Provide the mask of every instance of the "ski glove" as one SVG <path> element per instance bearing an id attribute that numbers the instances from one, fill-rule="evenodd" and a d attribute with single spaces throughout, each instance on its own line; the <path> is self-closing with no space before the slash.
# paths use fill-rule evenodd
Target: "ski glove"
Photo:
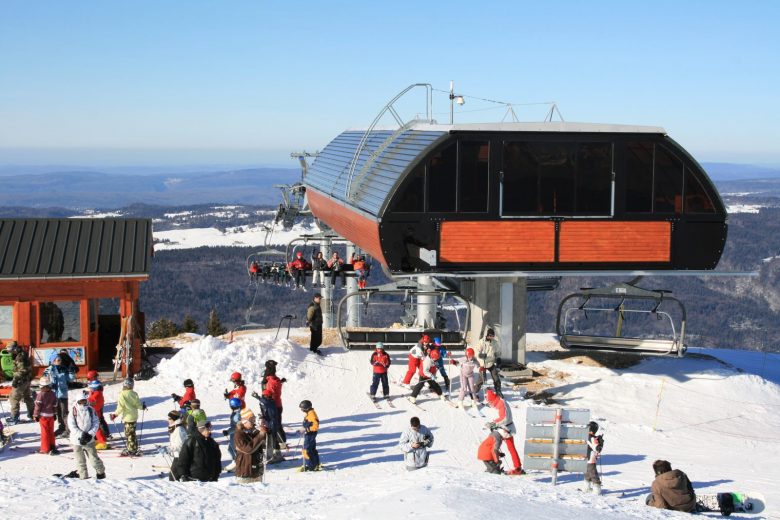
<path id="1" fill-rule="evenodd" d="M 225 389 L 223 395 L 225 399 L 227 399 L 229 395 L 229 393 L 227 389 Z"/>
<path id="2" fill-rule="evenodd" d="M 229 431 L 230 430 L 226 429 L 222 431 L 223 436 L 227 436 L 229 435 Z"/>
<path id="3" fill-rule="evenodd" d="M 142 402 L 142 410 L 146 411 L 147 409 L 148 411 L 148 408 L 145 402 Z"/>
<path id="4" fill-rule="evenodd" d="M 285 383 L 287 382 L 286 378 L 281 378 L 280 381 L 281 383 Z"/>
<path id="5" fill-rule="evenodd" d="M 172 393 L 171 396 L 172 399 L 176 402 L 180 401 L 183 398 L 175 393 Z"/>
<path id="6" fill-rule="evenodd" d="M 92 437 L 89 433 L 85 432 L 80 436 L 79 443 L 83 446 L 89 443 L 92 439 Z"/>
<path id="7" fill-rule="evenodd" d="M 35 422 L 39 422 L 40 421 L 40 417 L 38 416 L 34 416 L 33 419 Z"/>
<path id="8" fill-rule="evenodd" d="M 261 396 L 255 391 L 254 390 L 251 394 L 251 396 L 258 400 L 262 399 L 261 398 Z"/>

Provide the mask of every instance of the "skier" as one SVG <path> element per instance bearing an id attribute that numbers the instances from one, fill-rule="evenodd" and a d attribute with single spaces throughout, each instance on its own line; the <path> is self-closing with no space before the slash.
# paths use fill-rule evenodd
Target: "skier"
<path id="1" fill-rule="evenodd" d="M 599 428 L 599 424 L 592 420 L 588 425 L 589 436 L 587 442 L 587 457 L 588 457 L 585 475 L 586 491 L 599 495 L 601 494 L 601 482 L 597 467 L 597 462 L 603 447 L 603 435 L 596 435 Z"/>
<path id="2" fill-rule="evenodd" d="M 42 376 L 39 381 L 39 390 L 36 394 L 33 415 L 34 421 L 39 422 L 41 433 L 41 445 L 39 453 L 43 454 L 60 455 L 55 443 L 54 426 L 54 420 L 57 410 L 57 399 L 55 394 L 51 388 L 51 383 L 47 376 Z"/>
<path id="3" fill-rule="evenodd" d="M 182 446 L 179 456 L 177 471 L 181 476 L 179 480 L 185 482 L 190 481 L 213 482 L 218 480 L 221 470 L 221 452 L 219 446 L 211 436 L 212 424 L 208 421 L 199 421 L 196 425 L 196 432 L 189 437 L 186 443 Z"/>
<path id="4" fill-rule="evenodd" d="M 386 400 L 389 396 L 388 370 L 391 363 L 390 357 L 385 350 L 382 342 L 378 342 L 375 348 L 375 352 L 371 354 L 370 362 L 373 368 L 373 378 L 369 393 L 372 400 L 376 401 L 376 394 L 380 381 L 382 385 L 383 396 Z"/>
<path id="5" fill-rule="evenodd" d="M 188 378 L 183 381 L 184 391 L 183 397 L 175 393 L 171 393 L 171 398 L 179 405 L 180 413 L 184 413 L 184 409 L 186 408 L 186 403 L 196 398 L 196 393 L 194 388 L 194 384 L 192 380 Z"/>
<path id="6" fill-rule="evenodd" d="M 318 452 L 316 446 L 316 439 L 319 428 L 319 420 L 315 410 L 313 409 L 311 401 L 307 400 L 302 400 L 299 406 L 300 410 L 304 413 L 304 417 L 300 433 L 304 436 L 302 453 L 303 465 L 298 471 L 318 471 L 322 470 Z"/>
<path id="7" fill-rule="evenodd" d="M 437 350 L 433 349 L 429 353 L 423 360 L 419 370 L 419 375 L 420 379 L 413 389 L 410 397 L 408 398 L 411 403 L 416 403 L 417 397 L 425 384 L 442 400 L 446 399 L 442 392 L 441 388 L 435 380 L 435 376 L 436 368 L 435 363 L 439 358 L 439 354 Z"/>
<path id="8" fill-rule="evenodd" d="M 498 396 L 503 397 L 501 390 L 501 383 L 499 373 L 498 364 L 500 364 L 500 358 L 496 356 L 498 351 L 495 339 L 495 334 L 493 328 L 488 328 L 484 339 L 480 341 L 476 349 L 476 355 L 480 365 L 480 387 L 486 383 L 486 373 L 490 373 L 492 378 L 495 392 Z"/>
<path id="9" fill-rule="evenodd" d="M 169 481 L 178 481 L 180 476 L 178 472 L 178 460 L 181 448 L 188 439 L 188 435 L 186 430 L 183 426 L 181 420 L 181 414 L 179 410 L 174 410 L 168 413 L 168 422 L 169 444 L 168 451 L 172 459 L 169 476 Z"/>
<path id="10" fill-rule="evenodd" d="M 647 505 L 658 508 L 687 512 L 693 512 L 696 508 L 696 495 L 689 479 L 685 473 L 679 470 L 672 470 L 671 464 L 665 460 L 656 460 L 653 464 L 655 478 L 651 487 L 651 492 L 646 501 Z"/>
<path id="11" fill-rule="evenodd" d="M 282 413 L 283 413 L 282 390 L 282 385 L 286 382 L 286 378 L 278 378 L 276 375 L 276 368 L 274 364 L 273 371 L 266 376 L 266 391 L 268 391 L 276 406 L 278 430 L 282 441 L 286 443 L 286 434 L 283 428 Z"/>
<path id="12" fill-rule="evenodd" d="M 434 337 L 432 348 L 438 350 L 439 358 L 435 363 L 438 373 L 441 373 L 444 381 L 444 386 L 449 397 L 450 389 L 450 380 L 445 369 L 445 358 L 449 357 L 449 352 L 444 348 L 440 337 Z"/>
<path id="13" fill-rule="evenodd" d="M 400 386 L 410 387 L 411 380 L 415 373 L 420 367 L 429 343 L 430 343 L 430 339 L 428 335 L 422 334 L 421 333 L 419 342 L 410 349 L 408 357 L 408 367 L 407 372 Z"/>
<path id="14" fill-rule="evenodd" d="M 325 277 L 323 271 L 328 270 L 327 261 L 323 257 L 323 253 L 320 251 L 315 254 L 312 258 L 312 262 L 311 267 L 313 275 L 312 278 L 312 289 L 321 288 L 325 287 Z"/>
<path id="15" fill-rule="evenodd" d="M 11 415 L 7 420 L 9 425 L 15 424 L 19 422 L 20 408 L 20 402 L 24 400 L 27 410 L 27 417 L 31 420 L 33 416 L 34 403 L 30 389 L 32 377 L 32 368 L 28 354 L 18 345 L 16 341 L 12 341 L 7 345 L 7 350 L 11 356 L 13 363 L 12 381 L 11 384 L 12 388 L 9 398 L 11 411 Z"/>
<path id="16" fill-rule="evenodd" d="M 430 430 L 425 426 L 421 424 L 418 417 L 412 417 L 410 420 L 410 428 L 402 433 L 399 442 L 399 446 L 404 455 L 405 466 L 408 471 L 412 471 L 427 466 L 429 457 L 428 449 L 432 447 L 434 441 L 434 437 Z"/>
<path id="17" fill-rule="evenodd" d="M 67 438 L 70 433 L 67 428 L 67 416 L 69 411 L 68 400 L 68 383 L 75 380 L 75 370 L 66 369 L 64 365 L 66 356 L 70 360 L 68 355 L 60 353 L 53 357 L 50 365 L 45 369 L 44 374 L 51 383 L 52 389 L 57 399 L 57 414 L 58 426 L 54 433 L 56 437 L 60 437 Z"/>
<path id="18" fill-rule="evenodd" d="M 235 441 L 236 458 L 235 463 L 235 473 L 237 480 L 240 484 L 248 484 L 262 480 L 264 468 L 262 463 L 263 459 L 263 450 L 266 443 L 266 432 L 255 428 L 256 419 L 249 409 L 248 414 L 242 413 L 242 421 L 236 426 Z"/>
<path id="19" fill-rule="evenodd" d="M 474 355 L 474 349 L 470 348 L 466 348 L 466 355 L 458 360 L 451 359 L 451 364 L 460 365 L 460 387 L 457 407 L 463 407 L 465 394 L 468 392 L 473 404 L 480 402 L 479 393 L 475 381 L 475 375 L 479 367 L 479 364 Z"/>
<path id="20" fill-rule="evenodd" d="M 486 468 L 486 472 L 493 474 L 503 474 L 501 467 L 501 458 L 505 455 L 499 451 L 502 443 L 502 439 L 499 433 L 495 431 L 491 431 L 487 438 L 479 446 L 477 454 L 477 458 L 485 464 Z"/>
<path id="21" fill-rule="evenodd" d="M 135 456 L 140 455 L 136 434 L 136 426 L 138 418 L 138 411 L 147 409 L 146 405 L 140 401 L 138 394 L 133 390 L 134 382 L 131 378 L 126 378 L 123 384 L 123 388 L 118 398 L 115 412 L 109 415 L 113 422 L 117 416 L 121 416 L 124 424 L 124 429 L 126 444 L 126 448 L 122 451 L 121 456 Z"/>
<path id="22" fill-rule="evenodd" d="M 521 462 L 515 447 L 513 436 L 517 431 L 513 422 L 511 410 L 508 404 L 493 391 L 494 390 L 488 389 L 485 394 L 488 404 L 498 412 L 498 417 L 493 421 L 487 423 L 486 425 L 491 431 L 495 430 L 500 434 L 501 438 L 505 441 L 514 465 L 514 469 L 506 473 L 509 475 L 521 475 L 525 473 L 521 466 Z"/>
<path id="23" fill-rule="evenodd" d="M 222 434 L 228 437 L 228 451 L 231 457 L 232 461 L 229 465 L 225 467 L 225 471 L 229 472 L 234 470 L 236 466 L 236 458 L 235 443 L 234 445 L 236 426 L 241 422 L 242 405 L 241 399 L 234 397 L 229 400 L 229 405 L 231 410 L 230 421 L 230 425 L 228 429 L 223 430 Z"/>
<path id="24" fill-rule="evenodd" d="M 90 403 L 97 412 L 100 423 L 100 428 L 103 438 L 107 441 L 113 439 L 111 434 L 103 413 L 103 408 L 104 400 L 99 409 L 95 406 L 95 401 L 94 403 L 90 397 Z M 94 381 L 99 381 L 99 373 L 95 370 L 91 370 L 87 372 L 87 377 L 88 385 Z M 103 398 L 102 389 L 103 391 L 102 383 L 100 383 L 100 398 Z M 97 447 L 98 451 L 103 448 Z"/>
<path id="25" fill-rule="evenodd" d="M 95 434 L 99 431 L 100 423 L 96 413 L 89 404 L 87 396 L 83 395 L 72 409 L 68 419 L 70 433 L 70 441 L 74 451 L 79 479 L 88 479 L 87 457 L 96 471 L 96 479 L 105 479 L 105 467 L 98 455 L 95 445 Z"/>
<path id="26" fill-rule="evenodd" d="M 260 396 L 255 392 L 251 395 L 259 400 L 262 422 L 268 430 L 269 439 L 269 446 L 265 453 L 266 460 L 268 464 L 274 464 L 284 460 L 280 450 L 283 444 L 286 450 L 286 443 L 282 442 L 282 438 L 280 432 L 281 426 L 277 419 L 278 415 L 276 406 L 270 391 L 266 389 Z"/>
<path id="27" fill-rule="evenodd" d="M 197 431 L 197 423 L 208 420 L 204 410 L 200 408 L 200 399 L 192 399 L 190 402 L 182 421 L 183 425 L 190 436 L 194 435 Z"/>
<path id="28" fill-rule="evenodd" d="M 87 398 L 90 405 L 95 412 L 98 418 L 98 423 L 101 424 L 101 418 L 104 423 L 103 415 L 104 399 L 103 392 L 103 388 L 101 383 L 98 379 L 94 379 L 88 382 L 89 394 Z M 95 446 L 95 450 L 104 450 L 108 448 L 106 437 L 101 425 L 95 434 L 96 441 Z"/>
<path id="29" fill-rule="evenodd" d="M 265 368 L 262 375 L 261 384 L 261 390 L 265 390 L 267 382 L 267 376 L 271 375 L 276 373 L 276 367 L 278 364 L 275 360 L 271 359 L 267 359 L 265 363 Z M 252 396 L 258 398 L 255 391 Z"/>
<path id="30" fill-rule="evenodd" d="M 233 372 L 230 377 L 230 381 L 234 384 L 233 390 L 229 391 L 226 388 L 223 394 L 225 398 L 229 400 L 233 398 L 238 398 L 241 403 L 241 409 L 245 406 L 246 385 L 242 378 L 241 374 L 238 372 Z"/>
<path id="31" fill-rule="evenodd" d="M 309 327 L 311 333 L 309 350 L 317 354 L 323 354 L 318 350 L 322 342 L 322 330 L 323 324 L 322 311 L 320 306 L 321 300 L 321 295 L 318 293 L 313 296 L 313 300 L 308 305 L 306 313 L 306 323 Z"/>

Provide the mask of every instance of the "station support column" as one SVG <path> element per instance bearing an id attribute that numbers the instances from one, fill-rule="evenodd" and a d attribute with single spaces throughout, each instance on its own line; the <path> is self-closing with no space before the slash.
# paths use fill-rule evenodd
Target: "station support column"
<path id="1" fill-rule="evenodd" d="M 349 298 L 347 305 L 348 312 L 347 319 L 347 327 L 361 327 L 361 316 L 360 312 L 361 308 L 360 303 L 361 298 L 357 294 Z M 347 293 L 356 293 L 358 290 L 358 281 L 356 276 L 346 277 Z M 347 244 L 346 251 L 346 261 L 350 260 L 356 252 L 356 246 L 351 242 Z"/>
<path id="2" fill-rule="evenodd" d="M 508 278 L 476 278 L 464 287 L 470 288 L 464 292 L 470 303 L 470 323 L 467 341 L 469 345 L 476 345 L 484 336 L 488 328 L 494 328 L 502 360 L 525 364 L 526 360 L 526 345 L 527 295 L 525 278 L 506 277 Z"/>

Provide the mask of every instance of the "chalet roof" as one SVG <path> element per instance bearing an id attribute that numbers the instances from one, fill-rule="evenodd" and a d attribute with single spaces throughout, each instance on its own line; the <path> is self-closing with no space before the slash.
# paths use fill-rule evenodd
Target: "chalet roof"
<path id="1" fill-rule="evenodd" d="M 61 278 L 123 278 L 148 276 L 151 264 L 152 248 L 152 219 L 96 218 L 25 218 L 21 219 L 0 219 L 0 281 L 12 279 Z"/>

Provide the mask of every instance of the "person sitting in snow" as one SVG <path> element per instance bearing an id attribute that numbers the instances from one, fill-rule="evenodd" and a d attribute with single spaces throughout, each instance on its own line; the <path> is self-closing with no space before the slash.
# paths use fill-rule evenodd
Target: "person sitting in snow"
<path id="1" fill-rule="evenodd" d="M 511 410 L 507 402 L 497 395 L 491 388 L 485 393 L 488 404 L 498 412 L 498 417 L 494 420 L 485 424 L 488 429 L 497 431 L 506 443 L 508 449 L 514 465 L 514 469 L 507 472 L 508 475 L 521 475 L 525 473 L 522 469 L 521 462 L 515 447 L 513 436 L 517 431 L 513 422 Z"/>
<path id="2" fill-rule="evenodd" d="M 599 428 L 599 424 L 592 420 L 588 425 L 589 434 L 587 442 L 587 463 L 585 475 L 586 491 L 599 495 L 601 494 L 601 482 L 597 467 L 597 462 L 603 447 L 603 436 L 596 434 Z"/>
<path id="3" fill-rule="evenodd" d="M 460 365 L 460 386 L 457 407 L 463 407 L 466 393 L 468 392 L 473 404 L 481 402 L 475 380 L 479 365 L 475 357 L 474 349 L 470 347 L 466 349 L 465 356 L 457 360 L 451 360 L 450 363 L 456 365 Z"/>
<path id="4" fill-rule="evenodd" d="M 181 414 L 185 413 L 185 404 L 195 399 L 196 399 L 196 393 L 194 388 L 194 384 L 192 380 L 188 378 L 183 381 L 184 391 L 183 395 L 179 395 L 175 393 L 171 393 L 171 398 L 178 404 Z"/>
<path id="5" fill-rule="evenodd" d="M 503 474 L 501 467 L 501 458 L 505 455 L 499 451 L 502 443 L 502 439 L 499 433 L 495 431 L 491 431 L 487 438 L 479 446 L 477 454 L 477 458 L 485 464 L 486 468 L 486 472 L 493 474 Z"/>
<path id="6" fill-rule="evenodd" d="M 180 477 L 178 470 L 178 460 L 181 449 L 189 436 L 181 421 L 181 412 L 176 409 L 168 413 L 168 422 L 169 444 L 168 452 L 172 459 L 169 476 L 169 481 L 178 481 Z"/>
<path id="7" fill-rule="evenodd" d="M 311 401 L 307 400 L 303 400 L 299 406 L 300 410 L 304 413 L 304 417 L 300 431 L 304 437 L 302 453 L 304 464 L 298 471 L 320 471 L 322 468 L 318 452 L 316 446 L 316 439 L 319 428 L 319 421 L 318 416 L 313 408 Z"/>
<path id="8" fill-rule="evenodd" d="M 651 492 L 646 501 L 647 505 L 658 508 L 686 512 L 693 512 L 696 507 L 696 496 L 692 484 L 686 474 L 679 470 L 672 470 L 671 464 L 665 460 L 656 460 L 653 464 L 655 478 L 651 487 Z"/>
<path id="9" fill-rule="evenodd" d="M 410 349 L 408 357 L 408 368 L 405 376 L 401 383 L 401 386 L 409 387 L 412 378 L 417 370 L 418 371 L 427 350 L 427 347 L 430 342 L 429 336 L 421 333 L 420 335 L 420 339 L 417 344 Z"/>
<path id="10" fill-rule="evenodd" d="M 185 482 L 190 481 L 213 482 L 217 481 L 221 472 L 221 452 L 219 446 L 211 436 L 212 424 L 208 421 L 203 420 L 196 423 L 196 430 L 182 447 L 179 456 L 177 471 L 180 476 L 179 480 Z"/>
<path id="11" fill-rule="evenodd" d="M 126 444 L 126 448 L 122 451 L 121 456 L 136 456 L 140 454 L 136 433 L 136 428 L 138 417 L 138 411 L 147 409 L 146 404 L 141 402 L 137 393 L 133 390 L 134 382 L 132 378 L 127 378 L 123 384 L 123 388 L 118 397 L 115 412 L 109 415 L 113 422 L 117 416 L 121 416 L 124 424 L 124 429 Z"/>
<path id="12" fill-rule="evenodd" d="M 241 374 L 238 372 L 234 372 L 231 374 L 230 381 L 233 383 L 234 387 L 230 392 L 226 388 L 223 395 L 225 399 L 229 400 L 233 398 L 238 398 L 241 403 L 241 409 L 245 406 L 246 385 L 242 378 Z"/>
<path id="13" fill-rule="evenodd" d="M 440 399 L 445 400 L 442 390 L 438 383 L 434 380 L 436 369 L 435 363 L 439 358 L 439 354 L 437 350 L 433 349 L 429 353 L 423 360 L 419 370 L 419 375 L 420 379 L 413 389 L 411 395 L 408 399 L 411 403 L 416 403 L 417 397 L 423 387 L 427 384 L 430 390 L 434 392 Z"/>
<path id="14" fill-rule="evenodd" d="M 434 437 L 430 430 L 425 426 L 421 424 L 418 417 L 412 417 L 410 420 L 410 428 L 402 433 L 399 442 L 399 446 L 404 455 L 405 466 L 408 471 L 415 470 L 427 466 L 429 457 L 428 449 L 433 447 Z"/>
<path id="15" fill-rule="evenodd" d="M 231 457 L 232 461 L 229 465 L 225 467 L 225 471 L 229 472 L 234 470 L 236 466 L 235 436 L 236 426 L 241 422 L 242 404 L 240 399 L 234 397 L 229 400 L 229 404 L 231 411 L 230 420 L 230 424 L 228 429 L 223 430 L 222 434 L 228 437 L 228 451 Z"/>
<path id="16" fill-rule="evenodd" d="M 381 381 L 382 386 L 383 396 L 386 400 L 389 396 L 389 391 L 388 370 L 391 363 L 391 359 L 385 350 L 382 342 L 378 342 L 375 349 L 370 358 L 370 362 L 372 366 L 373 374 L 372 383 L 370 387 L 369 394 L 372 400 L 376 400 L 376 392 Z"/>

